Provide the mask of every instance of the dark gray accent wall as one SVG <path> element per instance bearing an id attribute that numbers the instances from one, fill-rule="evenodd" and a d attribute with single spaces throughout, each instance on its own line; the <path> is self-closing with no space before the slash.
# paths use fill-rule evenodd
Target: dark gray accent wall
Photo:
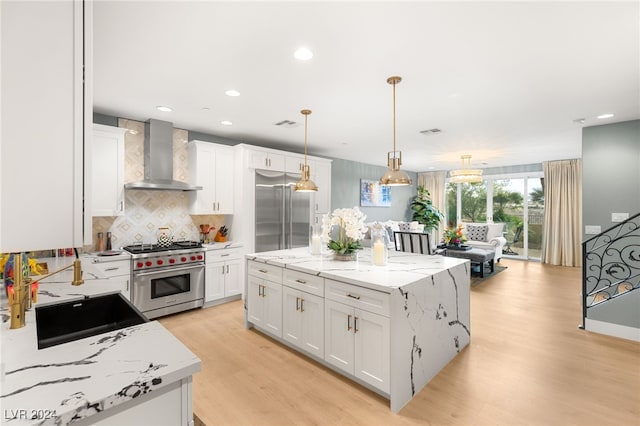
<path id="1" fill-rule="evenodd" d="M 332 182 L 331 187 L 332 191 L 331 202 L 332 209 L 360 206 L 360 179 L 379 180 L 388 168 L 384 166 L 379 166 L 334 158 L 332 162 Z M 417 174 L 413 172 L 407 172 L 413 181 L 413 185 L 401 187 L 391 187 L 391 207 L 359 207 L 367 216 L 366 222 L 393 220 L 406 221 L 411 219 L 410 208 L 411 199 L 416 195 Z"/>
<path id="2" fill-rule="evenodd" d="M 93 115 L 93 123 L 105 125 L 113 127 L 118 127 L 118 117 L 114 117 L 94 112 Z"/>
<path id="3" fill-rule="evenodd" d="M 601 225 L 602 232 L 615 225 L 611 220 L 611 213 L 627 213 L 632 216 L 640 211 L 640 120 L 584 128 L 582 136 L 583 182 L 583 225 Z M 587 315 L 589 319 L 636 328 L 640 328 L 640 312 L 637 305 L 640 300 L 640 292 L 636 291 L 587 310 Z M 584 234 L 583 228 L 583 241 L 594 236 Z"/>
<path id="4" fill-rule="evenodd" d="M 583 184 L 583 225 L 600 225 L 603 231 L 615 225 L 611 220 L 611 213 L 629 213 L 629 217 L 640 212 L 640 120 L 584 128 L 582 136 Z M 583 239 L 587 239 L 592 236 L 585 235 L 583 230 Z"/>
<path id="5" fill-rule="evenodd" d="M 232 145 L 230 146 L 236 145 L 242 142 L 236 140 L 209 134 L 198 132 L 192 131 L 188 131 L 188 140 L 197 140 L 227 145 Z"/>

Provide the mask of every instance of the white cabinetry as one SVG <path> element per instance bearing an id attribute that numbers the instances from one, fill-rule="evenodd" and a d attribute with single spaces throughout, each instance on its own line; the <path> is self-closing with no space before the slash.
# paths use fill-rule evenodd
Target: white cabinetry
<path id="1" fill-rule="evenodd" d="M 283 337 L 282 336 L 282 272 L 281 268 L 250 261 L 248 264 L 247 300 L 249 321 L 262 330 L 279 338 Z"/>
<path id="2" fill-rule="evenodd" d="M 90 167 L 91 155 L 83 143 L 91 137 L 92 30 L 92 2 L 62 0 L 53 2 L 0 1 L 1 79 L 2 94 L 0 111 L 1 135 L 0 157 L 2 162 L 0 169 L 0 252 L 7 253 L 65 247 L 80 247 L 91 242 L 91 214 L 83 215 L 83 201 L 90 205 L 82 188 L 90 188 L 90 173 L 83 173 L 83 167 Z"/>
<path id="3" fill-rule="evenodd" d="M 205 289 L 205 303 L 211 302 L 229 297 L 240 295 L 242 291 L 241 271 L 242 267 L 242 254 L 240 249 L 234 248 L 229 249 L 211 250 L 206 252 Z"/>
<path id="4" fill-rule="evenodd" d="M 283 298 L 283 315 L 282 335 L 283 339 L 289 342 L 302 350 L 319 358 L 324 359 L 324 279 L 308 274 L 293 271 L 285 270 L 284 275 Z"/>
<path id="5" fill-rule="evenodd" d="M 331 211 L 331 162 L 315 160 L 311 164 L 311 179 L 316 183 L 318 190 L 314 195 L 312 209 L 315 215 L 322 215 Z"/>
<path id="6" fill-rule="evenodd" d="M 190 214 L 233 214 L 234 192 L 234 152 L 232 147 L 223 145 L 194 140 L 189 142 L 190 183 L 202 186 L 202 190 L 190 192 Z"/>
<path id="7" fill-rule="evenodd" d="M 331 280 L 326 280 L 325 289 L 325 361 L 386 393 L 390 392 L 390 345 L 389 294 Z"/>
<path id="8" fill-rule="evenodd" d="M 285 171 L 285 156 L 267 151 L 255 150 L 250 150 L 249 153 L 249 164 L 250 168 L 256 169 L 260 169 L 280 171 Z"/>
<path id="9" fill-rule="evenodd" d="M 124 214 L 124 135 L 127 129 L 94 124 L 93 129 L 92 156 L 92 192 L 92 216 L 118 216 Z"/>
<path id="10" fill-rule="evenodd" d="M 126 260 L 106 261 L 101 258 L 99 262 L 94 262 L 92 266 L 96 271 L 99 277 L 108 279 L 110 281 L 118 284 L 118 287 L 124 296 L 129 300 L 131 300 L 131 264 L 130 260 Z"/>

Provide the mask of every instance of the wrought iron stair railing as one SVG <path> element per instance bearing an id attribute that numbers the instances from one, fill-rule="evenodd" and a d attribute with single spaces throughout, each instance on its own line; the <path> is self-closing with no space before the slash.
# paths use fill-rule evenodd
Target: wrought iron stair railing
<path id="1" fill-rule="evenodd" d="M 582 328 L 585 327 L 588 309 L 600 304 L 609 302 L 628 293 L 640 289 L 640 212 L 632 217 L 583 242 L 583 286 L 582 290 L 583 306 L 583 321 Z"/>

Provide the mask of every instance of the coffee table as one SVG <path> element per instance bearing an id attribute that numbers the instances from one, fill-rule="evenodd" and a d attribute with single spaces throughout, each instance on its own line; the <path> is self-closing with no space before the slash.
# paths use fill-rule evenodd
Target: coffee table
<path id="1" fill-rule="evenodd" d="M 494 271 L 494 266 L 495 250 L 486 250 L 478 248 L 472 248 L 469 250 L 455 250 L 447 249 L 444 255 L 450 257 L 461 258 L 470 260 L 472 266 L 479 266 L 480 277 L 484 277 L 484 267 L 485 263 L 488 263 L 492 274 Z"/>

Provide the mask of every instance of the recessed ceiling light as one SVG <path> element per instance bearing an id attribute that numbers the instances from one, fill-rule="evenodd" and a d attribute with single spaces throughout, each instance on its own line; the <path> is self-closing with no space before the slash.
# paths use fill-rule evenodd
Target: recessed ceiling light
<path id="1" fill-rule="evenodd" d="M 224 91 L 227 96 L 235 97 L 240 96 L 240 92 L 231 89 L 231 90 Z"/>
<path id="2" fill-rule="evenodd" d="M 578 119 L 574 119 L 573 122 L 577 124 L 584 124 L 586 120 L 585 118 L 576 118 Z"/>
<path id="3" fill-rule="evenodd" d="M 170 112 L 174 110 L 170 107 L 166 106 L 157 106 L 156 109 L 160 111 L 166 112 Z"/>
<path id="4" fill-rule="evenodd" d="M 233 124 L 232 122 L 227 120 L 224 120 L 220 122 L 223 125 L 228 126 Z"/>
<path id="5" fill-rule="evenodd" d="M 294 52 L 294 57 L 299 60 L 304 61 L 309 60 L 313 57 L 313 53 L 308 49 L 303 47 L 298 49 Z"/>
<path id="6" fill-rule="evenodd" d="M 613 113 L 606 113 L 598 116 L 596 117 L 599 119 L 603 119 L 615 117 Z"/>
<path id="7" fill-rule="evenodd" d="M 210 107 L 202 107 L 202 110 L 205 111 L 209 111 L 210 109 Z"/>

